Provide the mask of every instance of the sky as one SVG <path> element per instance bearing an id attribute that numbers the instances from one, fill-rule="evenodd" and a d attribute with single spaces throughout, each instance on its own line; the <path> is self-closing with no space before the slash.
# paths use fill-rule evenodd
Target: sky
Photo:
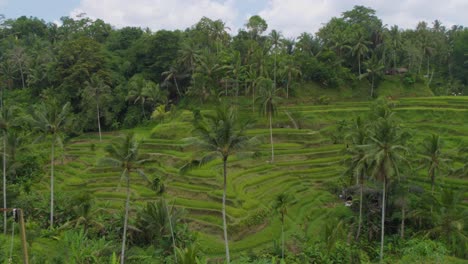
<path id="1" fill-rule="evenodd" d="M 388 26 L 397 25 L 403 28 L 415 28 L 419 21 L 425 21 L 430 24 L 436 19 L 440 20 L 446 27 L 450 27 L 454 24 L 468 26 L 468 0 L 321 0 L 0 0 L 0 13 L 9 18 L 16 18 L 23 15 L 37 17 L 49 22 L 59 22 L 62 16 L 75 16 L 84 12 L 90 18 L 100 18 L 118 28 L 126 26 L 134 26 L 147 27 L 153 30 L 166 29 L 170 30 L 187 28 L 195 24 L 204 16 L 214 20 L 219 19 L 223 20 L 230 29 L 230 33 L 234 34 L 243 27 L 251 15 L 260 15 L 268 23 L 268 31 L 275 29 L 280 31 L 287 37 L 297 37 L 303 32 L 315 33 L 319 28 L 333 17 L 339 17 L 342 12 L 350 10 L 356 5 L 362 5 L 372 8 L 377 11 L 377 16 Z"/>

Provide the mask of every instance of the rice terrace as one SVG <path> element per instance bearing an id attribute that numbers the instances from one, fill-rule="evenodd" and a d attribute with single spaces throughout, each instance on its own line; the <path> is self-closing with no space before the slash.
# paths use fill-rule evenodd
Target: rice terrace
<path id="1" fill-rule="evenodd" d="M 389 10 L 377 3 L 376 9 L 357 4 L 335 13 L 302 34 L 273 19 L 265 9 L 237 24 L 228 16 L 220 19 L 209 16 L 212 5 L 224 5 L 231 11 L 241 7 L 236 1 L 194 1 L 177 0 L 174 5 L 190 3 L 193 14 L 200 8 L 204 13 L 188 25 L 173 27 L 158 15 L 160 26 L 116 21 L 80 2 L 80 15 L 60 17 L 60 21 L 50 22 L 37 17 L 40 13 L 17 15 L 11 11 L 15 4 L 7 3 L 0 16 L 0 56 L 2 185 L 0 263 L 240 263 L 467 263 L 468 256 L 468 29 L 461 25 L 442 24 L 438 17 L 412 25 L 389 25 Z M 138 9 L 118 12 L 135 12 L 146 5 L 138 0 Z M 274 9 L 278 1 L 270 1 L 267 7 Z M 118 2 L 107 7 L 119 9 Z M 292 0 L 298 9 L 301 1 Z"/>

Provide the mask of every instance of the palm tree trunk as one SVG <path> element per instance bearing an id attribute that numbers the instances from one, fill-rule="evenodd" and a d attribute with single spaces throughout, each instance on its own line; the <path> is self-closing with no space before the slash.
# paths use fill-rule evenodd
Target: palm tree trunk
<path id="1" fill-rule="evenodd" d="M 271 163 L 275 162 L 274 161 L 274 145 L 273 141 L 272 124 L 272 114 L 273 113 L 269 112 L 269 118 L 270 134 L 271 150 Z"/>
<path id="2" fill-rule="evenodd" d="M 402 209 L 402 213 L 401 228 L 401 239 L 404 239 L 405 222 L 405 207 L 403 204 Z"/>
<path id="3" fill-rule="evenodd" d="M 130 178 L 130 174 L 128 171 L 126 176 L 127 178 L 126 198 L 125 209 L 124 223 L 124 227 L 122 239 L 121 261 L 120 263 L 123 264 L 125 263 L 125 254 L 126 242 L 128 223 L 129 210 L 130 190 L 130 181 L 129 176 Z"/>
<path id="4" fill-rule="evenodd" d="M 276 46 L 275 44 L 275 49 L 274 64 L 274 87 L 276 87 L 276 67 L 277 55 Z"/>
<path id="5" fill-rule="evenodd" d="M 363 196 L 363 184 L 361 180 L 360 185 L 360 198 L 359 209 L 359 213 L 358 228 L 356 236 L 356 240 L 358 240 L 360 235 L 362 223 L 362 214 Z"/>
<path id="6" fill-rule="evenodd" d="M 20 67 L 20 72 L 22 83 L 22 87 L 24 90 L 25 86 L 24 75 L 23 70 L 21 64 Z"/>
<path id="7" fill-rule="evenodd" d="M 6 132 L 4 129 L 3 134 L 3 208 L 7 208 L 6 186 Z M 6 234 L 7 230 L 7 213 L 8 212 L 4 211 L 4 234 Z"/>
<path id="8" fill-rule="evenodd" d="M 54 166 L 55 146 L 56 136 L 55 132 L 52 136 L 51 156 L 51 177 L 50 190 L 51 194 L 50 211 L 50 226 L 51 230 L 53 228 L 54 212 Z"/>
<path id="9" fill-rule="evenodd" d="M 363 74 L 361 72 L 361 63 L 360 56 L 358 53 L 358 65 L 359 75 Z"/>
<path id="10" fill-rule="evenodd" d="M 99 137 L 101 143 L 102 140 L 101 130 L 100 117 L 100 110 L 98 102 L 96 105 L 97 107 L 97 119 L 98 125 Z"/>
<path id="11" fill-rule="evenodd" d="M 383 259 L 384 238 L 384 232 L 385 214 L 385 203 L 386 185 L 386 178 L 383 179 L 383 183 L 382 202 L 382 206 L 381 225 L 381 238 L 380 257 L 380 263 L 382 263 Z"/>
<path id="12" fill-rule="evenodd" d="M 180 97 L 182 96 L 180 91 L 178 85 L 175 75 L 173 77 L 176 88 L 178 93 Z"/>
<path id="13" fill-rule="evenodd" d="M 146 118 L 145 110 L 144 106 L 144 102 L 141 103 L 142 113 L 145 120 Z"/>
<path id="14" fill-rule="evenodd" d="M 281 227 L 282 237 L 282 259 L 284 259 L 284 253 L 285 245 L 284 240 L 285 242 L 284 237 L 284 216 L 282 216 L 282 223 Z"/>
<path id="15" fill-rule="evenodd" d="M 164 200 L 163 200 L 166 210 L 167 215 L 168 217 L 170 229 L 172 239 L 174 254 L 174 260 L 176 264 L 177 264 L 177 260 L 176 247 L 174 234 L 172 222 L 171 216 L 168 209 L 167 204 Z"/>
<path id="16" fill-rule="evenodd" d="M 226 263 L 230 264 L 230 256 L 229 249 L 227 232 L 226 211 L 225 205 L 226 201 L 227 181 L 227 157 L 223 158 L 223 187 L 222 208 L 223 225 L 224 237 L 225 244 L 226 258 Z"/>
<path id="17" fill-rule="evenodd" d="M 288 100 L 289 96 L 289 87 L 292 76 L 291 77 L 291 72 L 288 72 L 288 77 L 287 88 L 286 86 L 287 90 L 286 97 Z"/>
<path id="18" fill-rule="evenodd" d="M 374 75 L 372 72 L 371 90 L 371 98 L 373 98 L 374 90 Z"/>
<path id="19" fill-rule="evenodd" d="M 253 82 L 252 85 L 252 112 L 255 112 L 255 88 Z"/>

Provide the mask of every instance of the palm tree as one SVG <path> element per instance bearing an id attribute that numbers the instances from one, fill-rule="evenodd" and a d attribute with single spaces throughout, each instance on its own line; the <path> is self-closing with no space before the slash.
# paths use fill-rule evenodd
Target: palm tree
<path id="1" fill-rule="evenodd" d="M 14 125 L 15 115 L 15 109 L 12 107 L 6 107 L 3 104 L 1 109 L 0 124 L 0 128 L 3 132 L 3 186 L 2 190 L 3 194 L 3 208 L 7 208 L 7 193 L 6 186 L 7 164 L 7 141 L 10 128 Z M 6 234 L 7 224 L 7 213 L 5 210 L 4 215 L 4 234 Z"/>
<path id="2" fill-rule="evenodd" d="M 195 119 L 194 128 L 194 132 L 198 137 L 192 139 L 194 145 L 198 148 L 207 152 L 200 160 L 193 161 L 181 168 L 181 173 L 193 167 L 202 165 L 220 156 L 223 163 L 223 186 L 222 209 L 223 226 L 226 257 L 226 262 L 230 264 L 230 256 L 227 232 L 226 209 L 227 175 L 227 163 L 230 156 L 245 149 L 249 144 L 249 138 L 244 135 L 247 123 L 240 125 L 233 109 L 225 107 L 219 107 L 216 111 L 216 115 L 212 116 L 206 116 L 206 119 Z"/>
<path id="3" fill-rule="evenodd" d="M 364 63 L 366 67 L 366 73 L 360 75 L 359 78 L 367 77 L 370 76 L 371 80 L 371 94 L 370 92 L 371 99 L 374 95 L 374 92 L 375 78 L 381 75 L 384 68 L 382 61 L 378 59 L 376 55 L 374 54 L 369 60 Z"/>
<path id="4" fill-rule="evenodd" d="M 176 60 L 178 64 L 183 66 L 185 68 L 183 69 L 188 69 L 191 75 L 193 75 L 195 68 L 196 63 L 200 58 L 200 53 L 197 47 L 194 43 L 190 41 L 185 41 L 187 42 L 182 43 L 181 47 L 178 53 L 178 56 Z"/>
<path id="5" fill-rule="evenodd" d="M 346 161 L 348 168 L 345 174 L 351 174 L 355 179 L 356 177 L 356 182 L 359 186 L 360 197 L 359 202 L 359 208 L 358 229 L 356 235 L 356 241 L 360 235 L 362 224 L 363 193 L 365 176 L 367 171 L 368 165 L 366 161 L 366 154 L 363 147 L 367 142 L 368 138 L 367 128 L 366 126 L 360 117 L 358 117 L 353 124 L 351 133 L 347 137 L 349 138 L 351 145 L 347 150 L 347 152 L 350 156 Z"/>
<path id="6" fill-rule="evenodd" d="M 145 90 L 147 86 L 150 86 L 155 85 L 154 82 L 144 79 L 143 75 L 137 74 L 132 77 L 129 81 L 128 86 L 129 84 L 129 89 L 128 94 L 126 100 L 131 101 L 133 101 L 133 104 L 139 103 L 140 101 L 143 118 L 146 119 L 145 108 L 146 101 L 147 97 L 145 94 Z"/>
<path id="7" fill-rule="evenodd" d="M 282 193 L 275 196 L 274 204 L 273 206 L 276 211 L 280 214 L 281 226 L 282 247 L 282 259 L 284 259 L 284 247 L 285 249 L 284 240 L 284 227 L 285 217 L 287 214 L 287 210 L 289 205 L 291 201 L 291 196 L 286 193 Z"/>
<path id="8" fill-rule="evenodd" d="M 84 97 L 85 101 L 89 101 L 93 102 L 96 106 L 97 122 L 98 126 L 99 138 L 102 142 L 101 128 L 101 124 L 100 120 L 101 116 L 101 111 L 100 106 L 103 102 L 101 101 L 110 95 L 110 87 L 101 79 L 95 74 L 91 76 L 90 81 L 85 82 L 85 88 L 82 92 L 82 96 Z"/>
<path id="9" fill-rule="evenodd" d="M 401 48 L 402 44 L 401 33 L 397 25 L 393 25 L 389 31 L 390 39 L 390 45 L 392 49 L 393 53 L 393 66 L 396 70 L 397 66 L 397 59 L 396 55 L 398 50 Z"/>
<path id="10" fill-rule="evenodd" d="M 442 154 L 441 150 L 442 146 L 442 142 L 439 135 L 433 133 L 430 137 L 426 138 L 423 144 L 424 150 L 423 157 L 426 163 L 428 163 L 429 167 L 428 171 L 428 175 L 431 181 L 431 190 L 432 194 L 434 193 L 435 179 L 441 167 L 444 163 L 449 160 L 442 158 Z"/>
<path id="11" fill-rule="evenodd" d="M 108 155 L 100 161 L 103 164 L 107 164 L 121 169 L 121 178 L 125 180 L 126 184 L 126 195 L 125 208 L 124 225 L 122 239 L 121 264 L 125 263 L 125 253 L 128 223 L 130 204 L 130 177 L 132 172 L 136 172 L 141 176 L 146 177 L 140 166 L 147 160 L 141 158 L 139 154 L 139 145 L 133 133 L 127 133 L 129 134 L 122 135 L 117 138 L 109 145 L 105 149 Z"/>
<path id="12" fill-rule="evenodd" d="M 161 204 L 163 204 L 165 208 L 169 224 L 171 234 L 174 253 L 174 259 L 176 264 L 177 262 L 177 255 L 176 248 L 177 250 L 175 239 L 173 227 L 173 223 L 172 219 L 173 215 L 170 212 L 168 208 L 167 203 L 163 196 L 166 190 L 166 186 L 162 179 L 158 177 L 157 177 L 153 180 L 152 184 L 152 188 L 156 193 L 159 196 Z"/>
<path id="13" fill-rule="evenodd" d="M 51 177 L 50 190 L 51 194 L 50 209 L 50 228 L 53 228 L 54 212 L 54 175 L 55 153 L 55 147 L 56 143 L 61 144 L 61 137 L 60 135 L 63 130 L 70 112 L 70 103 L 68 102 L 61 107 L 60 107 L 55 103 L 57 102 L 45 103 L 44 102 L 38 106 L 32 113 L 29 120 L 33 128 L 42 134 L 40 138 L 48 136 L 46 135 L 51 135 L 51 159 L 50 163 L 51 169 L 50 173 Z"/>
<path id="14" fill-rule="evenodd" d="M 352 48 L 352 54 L 353 56 L 357 56 L 358 60 L 358 71 L 360 76 L 362 74 L 361 69 L 361 57 L 362 57 L 369 51 L 368 46 L 369 44 L 370 46 L 371 42 L 365 39 L 365 38 L 362 34 L 358 34 L 358 38 L 355 44 Z"/>
<path id="15" fill-rule="evenodd" d="M 176 68 L 172 66 L 171 66 L 169 70 L 162 73 L 162 76 L 166 76 L 167 77 L 163 80 L 166 82 L 167 82 L 172 79 L 173 83 L 174 82 L 177 92 L 180 98 L 182 96 L 177 82 L 177 78 L 179 74 Z"/>
<path id="16" fill-rule="evenodd" d="M 167 90 L 161 90 L 160 85 L 150 81 L 151 82 L 147 82 L 142 91 L 142 96 L 144 96 L 146 102 L 150 102 L 149 103 L 153 110 L 158 104 L 164 105 L 167 103 L 167 99 L 168 93 L 167 95 Z"/>
<path id="17" fill-rule="evenodd" d="M 302 73 L 299 66 L 295 63 L 293 58 L 291 57 L 293 56 L 288 56 L 283 67 L 283 73 L 287 75 L 286 94 L 286 98 L 289 98 L 289 88 L 291 84 L 292 79 L 295 77 L 302 75 Z"/>
<path id="18" fill-rule="evenodd" d="M 390 112 L 383 117 L 378 117 L 373 127 L 369 132 L 370 143 L 364 146 L 367 154 L 365 158 L 372 169 L 372 176 L 382 182 L 382 200 L 381 229 L 380 263 L 383 259 L 384 233 L 385 214 L 386 198 L 386 190 L 388 181 L 392 179 L 395 175 L 399 178 L 400 171 L 399 167 L 402 162 L 406 161 L 403 155 L 407 150 L 403 145 L 405 137 L 393 120 L 393 113 Z"/>
<path id="19" fill-rule="evenodd" d="M 261 87 L 257 101 L 260 105 L 259 109 L 261 114 L 268 116 L 269 124 L 270 135 L 271 151 L 271 163 L 275 162 L 274 161 L 274 144 L 273 140 L 272 119 L 273 115 L 275 115 L 277 111 L 277 105 L 280 98 L 276 95 L 278 90 L 273 83 L 271 79 L 263 78 L 259 81 L 259 86 Z"/>
<path id="20" fill-rule="evenodd" d="M 281 39 L 282 37 L 281 32 L 275 31 L 277 30 L 272 30 L 269 36 L 270 38 L 271 43 L 274 50 L 274 77 L 273 81 L 275 86 L 276 86 L 276 79 L 277 59 L 277 55 L 278 45 L 282 44 L 281 43 Z"/>

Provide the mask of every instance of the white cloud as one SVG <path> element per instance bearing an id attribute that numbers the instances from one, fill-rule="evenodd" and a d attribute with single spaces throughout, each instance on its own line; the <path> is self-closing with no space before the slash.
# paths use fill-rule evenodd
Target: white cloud
<path id="1" fill-rule="evenodd" d="M 227 0 L 223 1 L 215 0 L 121 0 L 102 0 L 98 1 L 92 0 L 82 0 L 78 7 L 71 12 L 71 17 L 81 13 L 86 13 L 89 17 L 102 19 L 108 23 L 118 27 L 129 26 L 133 26 L 148 27 L 154 30 L 165 29 L 171 30 L 176 29 L 184 29 L 195 24 L 204 16 L 214 20 L 218 19 L 222 19 L 228 27 L 236 28 L 234 22 L 237 16 L 234 0 Z"/>
<path id="2" fill-rule="evenodd" d="M 323 24 L 328 22 L 331 18 L 340 16 L 342 12 L 350 10 L 356 5 L 361 5 L 369 7 L 377 11 L 377 16 L 386 24 L 390 26 L 395 24 L 405 28 L 414 28 L 420 20 L 430 23 L 437 19 L 443 22 L 443 25 L 448 27 L 454 24 L 463 25 L 468 24 L 468 19 L 465 14 L 468 9 L 468 0 L 462 0 L 394 0 L 300 0 L 269 0 L 265 8 L 258 14 L 266 20 L 269 26 L 269 30 L 274 29 L 281 30 L 287 37 L 294 37 L 303 32 L 315 33 Z"/>

